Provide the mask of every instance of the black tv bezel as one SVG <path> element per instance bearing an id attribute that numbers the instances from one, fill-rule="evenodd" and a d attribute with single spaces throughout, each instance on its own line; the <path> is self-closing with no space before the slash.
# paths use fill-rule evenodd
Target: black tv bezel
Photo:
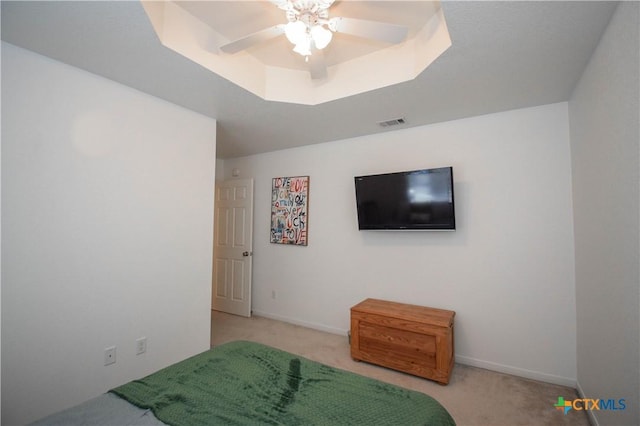
<path id="1" fill-rule="evenodd" d="M 439 167 L 395 172 L 364 175 L 354 177 L 354 184 L 356 203 L 356 209 L 358 225 L 358 230 L 365 231 L 456 231 L 455 197 L 453 171 L 453 166 Z M 405 226 L 399 226 L 391 224 L 387 225 L 371 226 L 363 226 L 360 219 L 361 205 L 358 196 L 358 179 L 365 178 L 372 178 L 391 175 L 400 175 L 404 176 L 413 174 L 434 172 L 440 170 L 449 170 L 449 184 L 451 191 L 452 221 L 445 224 L 408 224 Z"/>

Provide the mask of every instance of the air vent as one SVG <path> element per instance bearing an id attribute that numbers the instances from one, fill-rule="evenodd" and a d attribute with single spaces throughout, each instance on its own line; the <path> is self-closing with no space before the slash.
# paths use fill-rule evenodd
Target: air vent
<path id="1" fill-rule="evenodd" d="M 384 121 L 382 121 L 378 123 L 381 127 L 385 127 L 394 126 L 398 125 L 405 124 L 405 119 L 403 118 L 399 118 L 390 120 Z"/>

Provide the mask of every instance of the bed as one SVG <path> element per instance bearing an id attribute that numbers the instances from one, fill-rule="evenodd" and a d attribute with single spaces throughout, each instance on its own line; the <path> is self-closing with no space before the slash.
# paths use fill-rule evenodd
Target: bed
<path id="1" fill-rule="evenodd" d="M 204 425 L 436 425 L 440 426 L 455 425 L 454 420 L 443 406 L 427 395 L 325 365 L 284 351 L 254 342 L 236 341 L 227 343 L 168 367 L 141 379 L 132 381 L 90 401 L 40 420 L 33 425 L 173 425 L 177 426 Z"/>

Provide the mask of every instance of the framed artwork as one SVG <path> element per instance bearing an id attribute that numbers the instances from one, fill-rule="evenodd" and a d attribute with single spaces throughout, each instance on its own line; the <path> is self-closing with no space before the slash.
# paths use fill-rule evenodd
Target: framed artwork
<path id="1" fill-rule="evenodd" d="M 308 234 L 308 210 L 309 188 L 309 176 L 299 176 L 297 177 L 280 177 L 272 179 L 271 212 L 271 230 L 270 243 L 285 244 L 306 246 Z"/>

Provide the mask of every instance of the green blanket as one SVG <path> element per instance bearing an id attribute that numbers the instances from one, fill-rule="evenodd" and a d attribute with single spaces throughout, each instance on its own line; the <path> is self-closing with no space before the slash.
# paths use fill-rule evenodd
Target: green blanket
<path id="1" fill-rule="evenodd" d="M 252 342 L 237 341 L 225 344 L 166 368 L 139 380 L 133 381 L 110 391 L 139 407 L 152 410 L 158 419 L 170 425 L 353 425 L 432 425 L 443 426 L 455 424 L 448 412 L 434 399 L 426 395 L 318 363 L 280 350 Z"/>

